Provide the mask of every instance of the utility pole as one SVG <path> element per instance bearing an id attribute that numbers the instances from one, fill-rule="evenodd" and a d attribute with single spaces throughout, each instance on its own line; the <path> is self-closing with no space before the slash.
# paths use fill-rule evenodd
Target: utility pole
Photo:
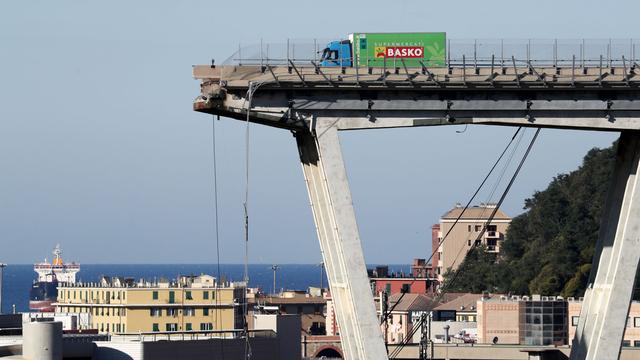
<path id="1" fill-rule="evenodd" d="M 420 318 L 421 334 L 420 347 L 419 360 L 429 360 L 433 358 L 433 357 L 430 351 L 432 347 L 430 343 L 431 315 L 430 313 L 423 313 Z"/>
<path id="2" fill-rule="evenodd" d="M 323 289 L 323 285 L 324 269 L 324 262 L 320 262 L 318 265 L 320 268 L 320 287 L 321 291 Z"/>
<path id="3" fill-rule="evenodd" d="M 381 321 L 383 321 L 384 325 L 384 334 L 383 334 L 385 346 L 387 350 L 387 354 L 388 352 L 388 321 L 387 317 L 388 305 L 388 295 L 385 291 L 381 291 L 380 294 L 380 303 Z"/>
<path id="4" fill-rule="evenodd" d="M 274 264 L 274 265 L 271 266 L 271 268 L 273 271 L 273 294 L 276 294 L 276 272 L 279 268 L 279 266 Z"/>
<path id="5" fill-rule="evenodd" d="M 2 297 L 3 281 L 4 269 L 7 265 L 4 263 L 0 263 L 0 314 L 4 313 L 3 312 L 3 311 L 2 304 L 3 306 Z"/>

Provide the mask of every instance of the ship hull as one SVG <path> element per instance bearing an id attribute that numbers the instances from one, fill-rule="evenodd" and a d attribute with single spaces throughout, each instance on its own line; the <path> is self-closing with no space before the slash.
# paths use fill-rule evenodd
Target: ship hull
<path id="1" fill-rule="evenodd" d="M 53 305 L 57 300 L 57 288 L 58 282 L 54 281 L 52 282 L 35 282 L 32 286 L 30 292 L 30 297 L 29 306 L 30 310 L 40 312 L 52 312 L 55 310 L 55 306 Z"/>
<path id="2" fill-rule="evenodd" d="M 49 301 L 30 301 L 29 304 L 29 308 L 31 311 L 40 312 L 55 312 L 55 306 L 53 305 L 55 301 L 47 300 Z"/>

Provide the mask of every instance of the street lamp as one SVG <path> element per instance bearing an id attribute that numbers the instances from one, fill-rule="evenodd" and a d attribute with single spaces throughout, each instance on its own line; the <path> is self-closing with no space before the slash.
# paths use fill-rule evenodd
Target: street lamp
<path id="1" fill-rule="evenodd" d="M 4 263 L 0 263 L 0 314 L 2 314 L 2 296 L 3 282 L 4 268 L 8 265 Z"/>
<path id="2" fill-rule="evenodd" d="M 274 265 L 271 266 L 271 268 L 273 271 L 273 292 L 271 293 L 275 294 L 276 292 L 276 272 L 279 268 L 279 266 L 274 264 Z"/>

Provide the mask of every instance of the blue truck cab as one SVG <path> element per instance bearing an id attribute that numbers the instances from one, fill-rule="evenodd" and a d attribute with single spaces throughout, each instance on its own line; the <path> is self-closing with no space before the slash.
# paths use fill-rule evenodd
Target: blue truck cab
<path id="1" fill-rule="evenodd" d="M 320 62 L 320 66 L 329 67 L 333 66 L 346 67 L 350 67 L 353 65 L 352 60 L 352 49 L 350 40 L 339 40 L 330 42 L 324 50 L 323 49 L 322 56 Z"/>

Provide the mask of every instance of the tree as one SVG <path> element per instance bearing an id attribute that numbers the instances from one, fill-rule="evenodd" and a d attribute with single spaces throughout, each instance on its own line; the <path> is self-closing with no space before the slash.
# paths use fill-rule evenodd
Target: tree
<path id="1" fill-rule="evenodd" d="M 534 193 L 532 197 L 525 200 L 524 208 L 525 212 L 512 220 L 498 258 L 479 247 L 471 249 L 457 271 L 445 274 L 445 282 L 441 288 L 447 291 L 481 292 L 486 291 L 521 294 L 536 293 L 548 295 L 581 296 L 586 288 L 599 229 L 600 219 L 615 160 L 615 144 L 605 149 L 594 148 L 587 153 L 580 168 L 567 174 L 560 174 L 554 178 L 545 190 Z"/>

